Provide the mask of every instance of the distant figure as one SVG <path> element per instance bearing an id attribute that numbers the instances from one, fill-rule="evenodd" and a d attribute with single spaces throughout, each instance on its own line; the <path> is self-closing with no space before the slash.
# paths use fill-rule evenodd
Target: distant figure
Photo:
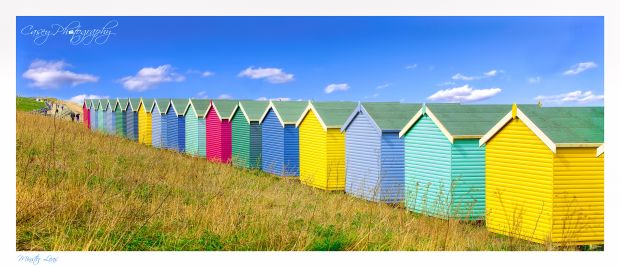
<path id="1" fill-rule="evenodd" d="M 80 115 L 81 114 L 76 114 L 75 117 L 76 117 L 76 121 L 78 121 L 79 123 L 80 119 L 79 121 Z"/>
<path id="2" fill-rule="evenodd" d="M 70 114 L 71 120 L 72 122 L 75 121 L 75 115 L 72 111 Z"/>

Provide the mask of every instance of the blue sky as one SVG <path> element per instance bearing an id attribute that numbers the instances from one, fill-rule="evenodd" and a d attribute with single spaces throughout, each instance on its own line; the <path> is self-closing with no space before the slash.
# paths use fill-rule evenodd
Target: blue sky
<path id="1" fill-rule="evenodd" d="M 604 17 L 17 17 L 17 58 L 16 67 L 17 94 L 28 96 L 52 96 L 64 99 L 78 99 L 82 96 L 133 97 L 194 97 L 252 99 L 268 99 L 275 98 L 327 100 L 486 103 L 536 103 L 540 98 L 545 105 L 602 105 L 604 88 Z M 98 33 L 94 39 L 88 30 L 101 29 L 106 25 L 112 29 Z"/>

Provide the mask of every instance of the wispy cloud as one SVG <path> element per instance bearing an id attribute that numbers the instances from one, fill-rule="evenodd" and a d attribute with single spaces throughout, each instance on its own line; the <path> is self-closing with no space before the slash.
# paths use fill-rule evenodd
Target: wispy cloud
<path id="1" fill-rule="evenodd" d="M 162 83 L 169 82 L 180 82 L 185 80 L 185 77 L 177 73 L 173 72 L 172 65 L 167 64 L 156 67 L 145 67 L 139 70 L 136 75 L 123 77 L 121 81 L 124 87 L 130 91 L 135 91 L 140 92 L 145 91 Z"/>
<path id="2" fill-rule="evenodd" d="M 471 76 L 466 76 L 460 73 L 458 73 L 452 76 L 452 78 L 453 80 L 457 80 L 470 81 L 479 79 L 481 77 Z"/>
<path id="3" fill-rule="evenodd" d="M 540 83 L 542 79 L 541 78 L 540 76 L 535 76 L 537 77 L 531 77 L 527 79 L 528 83 L 532 84 L 536 84 Z"/>
<path id="4" fill-rule="evenodd" d="M 240 77 L 247 77 L 253 79 L 266 79 L 268 82 L 276 84 L 289 82 L 294 80 L 294 75 L 285 72 L 281 69 L 277 68 L 264 68 L 260 67 L 256 68 L 252 67 L 248 67 L 248 68 L 242 71 L 237 75 Z"/>
<path id="5" fill-rule="evenodd" d="M 30 86 L 46 89 L 58 88 L 65 85 L 76 86 L 83 83 L 93 82 L 97 82 L 99 78 L 91 74 L 80 74 L 64 69 L 70 65 L 63 61 L 55 61 L 35 60 L 30 65 L 28 70 L 22 74 L 22 77 L 31 81 Z"/>
<path id="6" fill-rule="evenodd" d="M 605 99 L 603 95 L 597 95 L 590 91 L 586 91 L 576 90 L 571 92 L 561 94 L 546 96 L 541 95 L 536 97 L 535 100 L 539 100 L 545 102 L 556 104 L 573 103 L 578 103 L 580 104 L 589 103 Z"/>
<path id="7" fill-rule="evenodd" d="M 291 99 L 292 98 L 285 97 L 269 98 L 263 96 L 258 98 L 255 100 L 260 101 L 265 101 L 269 100 L 280 101 L 290 101 Z"/>
<path id="8" fill-rule="evenodd" d="M 496 76 L 498 74 L 498 70 L 491 70 L 482 74 L 485 76 L 490 77 Z"/>
<path id="9" fill-rule="evenodd" d="M 108 96 L 104 96 L 89 94 L 82 94 L 71 97 L 69 100 L 71 101 L 80 104 L 83 103 L 84 99 L 102 99 L 109 98 Z"/>
<path id="10" fill-rule="evenodd" d="M 594 62 L 580 62 L 582 63 L 578 63 L 572 66 L 567 70 L 563 72 L 563 75 L 576 75 L 586 70 L 597 67 L 597 64 Z"/>
<path id="11" fill-rule="evenodd" d="M 324 88 L 325 93 L 330 94 L 336 91 L 346 91 L 351 88 L 350 87 L 347 83 L 342 83 L 338 84 L 330 84 Z"/>
<path id="12" fill-rule="evenodd" d="M 200 91 L 196 94 L 197 98 L 208 98 L 208 95 L 206 91 Z"/>
<path id="13" fill-rule="evenodd" d="M 226 94 L 222 94 L 217 97 L 220 99 L 231 99 L 233 98 L 232 95 Z"/>
<path id="14" fill-rule="evenodd" d="M 202 72 L 201 76 L 204 77 L 209 77 L 215 75 L 215 73 L 210 71 L 206 71 Z"/>
<path id="15" fill-rule="evenodd" d="M 436 85 L 441 86 L 449 86 L 456 85 L 456 83 L 452 81 L 448 81 L 444 82 Z"/>
<path id="16" fill-rule="evenodd" d="M 477 80 L 485 78 L 490 78 L 498 75 L 498 74 L 503 72 L 502 70 L 498 70 L 494 69 L 486 72 L 482 73 L 482 76 L 469 76 L 458 73 L 450 77 L 454 80 L 469 81 Z"/>
<path id="17" fill-rule="evenodd" d="M 440 90 L 428 97 L 429 100 L 436 101 L 459 102 L 473 102 L 482 100 L 487 99 L 494 96 L 498 94 L 502 91 L 500 88 L 476 89 L 471 88 L 469 85 L 463 85 L 465 86 L 448 89 Z"/>
<path id="18" fill-rule="evenodd" d="M 366 99 L 370 99 L 379 97 L 380 95 L 379 93 L 375 93 L 369 96 L 365 96 Z"/>
<path id="19" fill-rule="evenodd" d="M 378 85 L 376 88 L 377 90 L 381 90 L 389 87 L 393 85 L 390 83 L 386 83 L 384 84 Z"/>
<path id="20" fill-rule="evenodd" d="M 410 64 L 412 65 L 407 65 L 403 68 L 408 69 L 413 69 L 417 68 L 418 65 L 416 64 Z"/>

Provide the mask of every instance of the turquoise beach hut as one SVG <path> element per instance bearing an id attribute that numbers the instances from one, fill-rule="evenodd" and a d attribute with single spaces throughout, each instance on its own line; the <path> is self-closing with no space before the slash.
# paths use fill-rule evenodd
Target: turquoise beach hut
<path id="1" fill-rule="evenodd" d="M 407 209 L 419 213 L 446 219 L 476 220 L 485 219 L 485 146 L 479 146 L 479 139 L 486 133 L 504 116 L 511 110 L 511 105 L 473 105 L 451 104 L 426 104 L 413 116 L 400 132 L 399 137 L 404 138 L 405 148 L 405 205 Z"/>

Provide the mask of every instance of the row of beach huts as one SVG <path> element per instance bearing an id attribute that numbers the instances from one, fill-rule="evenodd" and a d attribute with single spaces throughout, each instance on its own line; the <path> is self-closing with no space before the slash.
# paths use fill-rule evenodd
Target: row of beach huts
<path id="1" fill-rule="evenodd" d="M 543 107 L 539 105 L 471 105 L 448 103 L 421 104 L 390 102 L 255 101 L 247 100 L 118 98 L 114 99 L 86 99 L 83 104 L 84 124 L 92 130 L 122 136 L 153 147 L 173 150 L 193 156 L 245 168 L 256 168 L 279 176 L 298 176 L 303 184 L 326 190 L 343 190 L 348 194 L 371 201 L 403 204 L 410 211 L 445 219 L 470 220 L 484 220 L 489 231 L 536 242 L 570 245 L 603 244 L 604 238 L 604 107 Z"/>

